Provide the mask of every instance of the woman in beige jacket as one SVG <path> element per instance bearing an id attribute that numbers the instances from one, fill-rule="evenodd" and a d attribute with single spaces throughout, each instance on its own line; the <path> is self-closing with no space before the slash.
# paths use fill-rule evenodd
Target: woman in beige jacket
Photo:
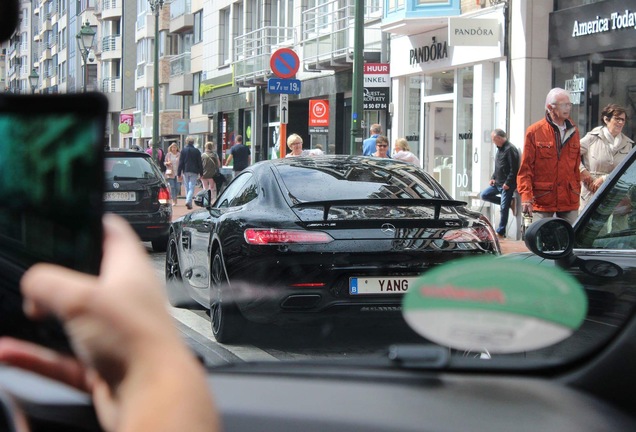
<path id="1" fill-rule="evenodd" d="M 604 126 L 599 126 L 590 131 L 581 141 L 581 163 L 580 167 L 582 187 L 579 212 L 587 205 L 594 194 L 600 187 L 607 177 L 632 149 L 633 141 L 622 132 L 626 119 L 626 110 L 621 106 L 614 104 L 609 104 L 602 110 L 601 117 Z"/>

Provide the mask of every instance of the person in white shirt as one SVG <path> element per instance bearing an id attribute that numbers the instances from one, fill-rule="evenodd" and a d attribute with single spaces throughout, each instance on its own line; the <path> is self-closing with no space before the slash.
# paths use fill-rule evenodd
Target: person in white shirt
<path id="1" fill-rule="evenodd" d="M 395 141 L 394 148 L 394 153 L 392 157 L 393 159 L 400 160 L 410 163 L 416 166 L 420 166 L 420 160 L 415 154 L 411 152 L 409 147 L 408 142 L 405 138 L 399 138 Z"/>

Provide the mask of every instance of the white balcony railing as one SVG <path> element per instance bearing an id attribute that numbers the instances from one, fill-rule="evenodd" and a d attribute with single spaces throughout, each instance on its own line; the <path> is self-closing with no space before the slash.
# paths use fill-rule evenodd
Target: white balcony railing
<path id="1" fill-rule="evenodd" d="M 187 14 L 191 14 L 191 0 L 173 0 L 170 4 L 170 18 L 173 19 L 181 16 Z"/>
<path id="2" fill-rule="evenodd" d="M 121 81 L 120 78 L 106 78 L 102 80 L 102 84 L 101 91 L 105 93 L 113 93 L 120 92 L 121 85 Z"/>
<path id="3" fill-rule="evenodd" d="M 191 72 L 191 52 L 186 52 L 181 54 L 174 56 L 170 59 L 170 77 L 186 74 Z"/>
<path id="4" fill-rule="evenodd" d="M 294 28 L 268 26 L 235 38 L 235 49 L 234 64 L 235 78 L 238 84 L 250 86 L 258 82 L 263 82 L 270 73 L 270 58 L 272 54 L 277 48 L 286 47 L 293 47 L 296 43 L 296 34 Z"/>
<path id="5" fill-rule="evenodd" d="M 308 68 L 328 68 L 352 62 L 351 54 L 354 48 L 355 14 L 355 0 L 349 0 L 345 2 L 341 0 L 331 0 L 303 12 L 302 27 L 303 60 Z M 382 9 L 379 1 L 365 2 L 364 15 L 364 51 L 381 51 L 381 36 L 380 21 Z"/>
<path id="6" fill-rule="evenodd" d="M 119 45 L 118 42 L 120 41 L 121 37 L 120 35 L 111 35 L 109 36 L 104 36 L 102 39 L 102 52 L 114 51 L 118 49 Z"/>

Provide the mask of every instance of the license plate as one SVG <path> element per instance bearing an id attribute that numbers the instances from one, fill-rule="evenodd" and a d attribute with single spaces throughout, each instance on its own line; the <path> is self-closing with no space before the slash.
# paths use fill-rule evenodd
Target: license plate
<path id="1" fill-rule="evenodd" d="M 410 285 L 412 285 L 419 278 L 414 276 L 408 277 L 401 277 L 351 277 L 349 284 L 349 293 L 352 295 L 393 295 L 402 294 L 408 291 Z"/>
<path id="2" fill-rule="evenodd" d="M 135 201 L 136 197 L 135 192 L 106 192 L 104 196 L 104 202 L 128 202 Z"/>

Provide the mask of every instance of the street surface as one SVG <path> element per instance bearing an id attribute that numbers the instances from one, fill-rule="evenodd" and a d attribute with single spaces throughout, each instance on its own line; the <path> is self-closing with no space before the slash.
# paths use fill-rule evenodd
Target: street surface
<path id="1" fill-rule="evenodd" d="M 413 343 L 423 340 L 400 322 L 375 324 L 370 327 L 364 326 L 329 324 L 319 326 L 291 328 L 287 327 L 247 325 L 248 335 L 240 345 L 223 345 L 216 342 L 211 330 L 210 320 L 206 310 L 189 310 L 169 307 L 186 341 L 208 365 L 219 365 L 227 362 L 234 363 L 238 361 L 272 361 L 317 358 L 339 358 L 363 354 L 384 353 L 389 345 L 396 343 Z M 164 282 L 164 267 L 165 253 L 153 252 L 150 243 L 144 243 L 160 280 Z"/>

